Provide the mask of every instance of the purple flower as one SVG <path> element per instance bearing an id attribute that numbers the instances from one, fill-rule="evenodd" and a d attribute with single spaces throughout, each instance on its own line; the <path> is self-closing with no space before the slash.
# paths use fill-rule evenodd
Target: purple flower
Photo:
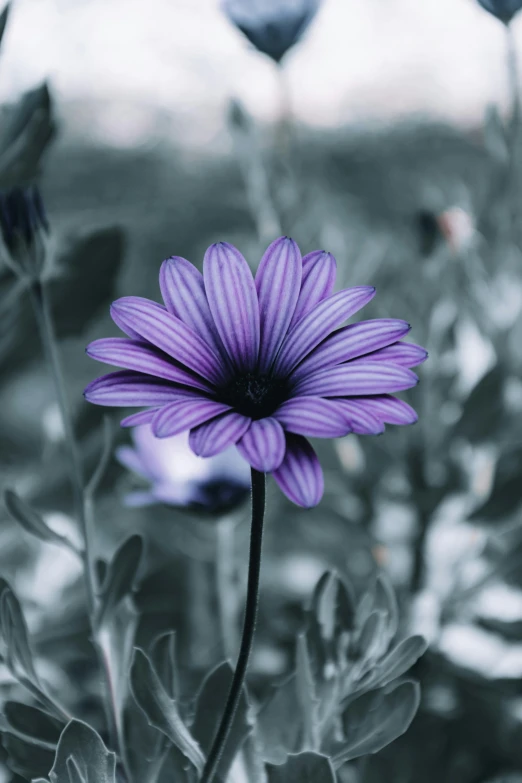
<path id="1" fill-rule="evenodd" d="M 330 253 L 316 250 L 302 258 L 295 241 L 284 236 L 270 244 L 261 261 L 255 279 L 244 257 L 230 244 L 221 242 L 211 246 L 204 255 L 203 276 L 189 261 L 175 256 L 162 263 L 160 284 L 165 306 L 140 297 L 123 297 L 112 304 L 111 317 L 129 337 L 100 339 L 87 346 L 88 355 L 100 361 L 126 369 L 95 379 L 84 392 L 88 401 L 110 406 L 147 406 L 146 410 L 123 419 L 123 427 L 151 422 L 154 435 L 162 439 L 190 430 L 189 443 L 195 455 L 213 457 L 235 444 L 243 457 L 257 471 L 272 473 L 283 492 L 295 503 L 308 508 L 317 504 L 323 495 L 323 477 L 319 461 L 306 437 L 336 438 L 351 433 L 380 434 L 385 423 L 412 424 L 417 418 L 413 408 L 390 394 L 416 385 L 418 377 L 409 369 L 425 360 L 426 350 L 400 340 L 411 327 L 403 320 L 377 319 L 342 327 L 343 323 L 372 299 L 376 290 L 366 285 L 333 292 L 337 262 Z"/>
<path id="2" fill-rule="evenodd" d="M 135 446 L 120 446 L 115 453 L 121 464 L 150 483 L 151 489 L 129 493 L 125 499 L 127 506 L 143 506 L 161 503 L 179 506 L 195 506 L 211 512 L 225 511 L 243 500 L 249 491 L 250 483 L 250 468 L 235 448 L 230 448 L 220 454 L 208 459 L 197 457 L 188 445 L 188 433 L 161 439 L 155 437 L 149 423 L 133 428 L 132 435 Z"/>
<path id="3" fill-rule="evenodd" d="M 482 7 L 500 20 L 506 24 L 509 24 L 514 16 L 522 9 L 522 0 L 478 0 Z"/>
<path id="4" fill-rule="evenodd" d="M 257 49 L 271 57 L 275 62 L 279 63 L 287 51 L 299 41 L 318 10 L 320 0 L 223 0 L 222 5 L 223 10 L 235 25 Z"/>

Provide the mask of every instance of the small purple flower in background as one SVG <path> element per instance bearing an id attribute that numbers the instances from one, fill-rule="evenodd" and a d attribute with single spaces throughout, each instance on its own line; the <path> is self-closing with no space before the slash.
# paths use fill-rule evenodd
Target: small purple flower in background
<path id="1" fill-rule="evenodd" d="M 246 498 L 250 488 L 250 469 L 248 463 L 241 457 L 236 449 L 231 448 L 216 456 L 206 459 L 196 456 L 189 446 L 187 433 L 161 439 L 155 437 L 149 424 L 134 427 L 132 434 L 134 446 L 120 446 L 115 453 L 121 464 L 151 483 L 150 489 L 129 493 L 125 499 L 127 506 L 144 506 L 159 503 L 186 507 L 195 506 L 211 512 L 218 512 L 228 510 Z"/>
<path id="2" fill-rule="evenodd" d="M 284 493 L 296 504 L 309 508 L 319 503 L 323 493 L 323 476 L 319 461 L 306 437 L 335 438 L 351 433 L 380 434 L 386 423 L 406 425 L 418 419 L 411 406 L 391 394 L 415 386 L 419 379 L 410 369 L 428 356 L 422 347 L 400 341 L 411 328 L 404 320 L 376 319 L 338 328 L 373 298 L 376 290 L 368 286 L 355 287 L 332 293 L 336 274 L 336 260 L 326 251 L 314 251 L 303 258 L 295 241 L 283 236 L 267 248 L 254 278 L 246 260 L 236 248 L 224 241 L 211 246 L 204 256 L 203 275 L 186 259 L 174 256 L 163 263 L 159 276 L 164 305 L 139 297 L 123 297 L 111 305 L 112 319 L 129 337 L 96 340 L 86 349 L 91 358 L 126 369 L 95 379 L 85 390 L 86 399 L 96 404 L 112 406 L 148 406 L 146 410 L 123 419 L 122 426 L 150 423 L 155 437 L 166 438 L 190 430 L 189 446 L 197 456 L 214 457 L 234 445 L 256 472 L 271 473 Z"/>
<path id="3" fill-rule="evenodd" d="M 287 51 L 299 41 L 314 17 L 320 5 L 320 0 L 223 0 L 222 7 L 226 14 L 233 23 L 257 49 L 272 58 L 275 62 L 279 63 Z"/>
<path id="4" fill-rule="evenodd" d="M 522 8 L 522 0 L 478 0 L 481 6 L 505 24 L 509 24 L 513 18 Z"/>

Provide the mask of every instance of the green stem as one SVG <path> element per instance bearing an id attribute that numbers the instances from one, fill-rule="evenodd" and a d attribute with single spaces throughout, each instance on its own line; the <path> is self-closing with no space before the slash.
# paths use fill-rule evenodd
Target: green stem
<path id="1" fill-rule="evenodd" d="M 238 647 L 237 639 L 236 618 L 237 609 L 234 573 L 234 537 L 235 519 L 230 516 L 226 516 L 219 520 L 216 526 L 216 589 L 218 605 L 218 610 L 224 657 L 230 660 L 236 655 Z"/>
<path id="2" fill-rule="evenodd" d="M 255 631 L 259 592 L 264 514 L 265 510 L 265 474 L 252 469 L 251 473 L 252 493 L 252 512 L 247 593 L 241 643 L 236 667 L 227 699 L 219 726 L 211 747 L 202 775 L 200 783 L 209 783 L 213 781 L 227 741 L 243 688 Z"/>

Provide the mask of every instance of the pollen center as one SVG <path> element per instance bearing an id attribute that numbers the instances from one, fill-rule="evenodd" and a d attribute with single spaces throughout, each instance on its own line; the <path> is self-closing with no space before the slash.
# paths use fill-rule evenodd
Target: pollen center
<path id="1" fill-rule="evenodd" d="M 220 397 L 223 402 L 230 405 L 239 413 L 255 420 L 267 417 L 273 414 L 278 407 L 287 397 L 287 387 L 284 381 L 270 376 L 247 373 L 234 377 L 226 387 L 222 389 Z"/>

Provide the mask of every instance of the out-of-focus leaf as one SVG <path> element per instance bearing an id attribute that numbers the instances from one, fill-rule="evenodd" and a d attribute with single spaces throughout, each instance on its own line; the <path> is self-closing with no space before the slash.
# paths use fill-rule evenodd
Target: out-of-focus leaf
<path id="1" fill-rule="evenodd" d="M 295 675 L 292 675 L 276 688 L 257 716 L 255 732 L 262 747 L 262 753 L 264 760 L 273 764 L 282 764 L 289 753 L 299 752 L 302 734 L 302 722 L 295 717 L 300 715 L 299 699 L 297 695 Z"/>
<path id="2" fill-rule="evenodd" d="M 500 115 L 498 109 L 495 105 L 489 105 L 486 110 L 483 129 L 484 143 L 487 150 L 495 160 L 503 164 L 509 160 L 509 147 L 504 124 Z"/>
<path id="3" fill-rule="evenodd" d="M 46 83 L 26 93 L 15 106 L 10 108 L 3 119 L 3 131 L 0 135 L 0 188 L 5 189 L 26 184 L 34 180 L 39 171 L 41 158 L 55 131 L 51 99 Z"/>
<path id="4" fill-rule="evenodd" d="M 463 404 L 461 417 L 454 428 L 454 437 L 462 437 L 474 444 L 497 437 L 498 432 L 505 418 L 505 410 L 503 394 L 505 375 L 503 367 L 497 364 L 488 372 L 484 376 L 473 389 Z"/>
<path id="5" fill-rule="evenodd" d="M 7 23 L 10 9 L 10 3 L 7 3 L 0 15 L 0 44 L 1 44 Z"/>
<path id="6" fill-rule="evenodd" d="M 9 732 L 3 732 L 2 737 L 2 743 L 8 755 L 7 763 L 11 770 L 25 778 L 30 780 L 34 777 L 45 773 L 52 765 L 55 754 L 53 748 L 49 747 L 45 744 L 25 740 Z"/>
<path id="7" fill-rule="evenodd" d="M 47 744 L 51 748 L 57 744 L 64 725 L 48 713 L 38 708 L 14 701 L 6 701 L 3 710 L 6 719 L 12 732 L 23 739 L 34 739 Z"/>
<path id="8" fill-rule="evenodd" d="M 161 634 L 155 639 L 151 645 L 151 660 L 161 682 L 169 697 L 177 701 L 180 695 L 178 674 L 176 656 L 176 634 L 173 630 Z"/>
<path id="9" fill-rule="evenodd" d="M 132 535 L 118 549 L 114 555 L 108 567 L 106 576 L 100 590 L 100 606 L 97 616 L 97 622 L 100 626 L 109 619 L 120 603 L 125 597 L 131 594 L 134 588 L 138 571 L 140 567 L 143 553 L 143 538 L 139 535 Z"/>
<path id="10" fill-rule="evenodd" d="M 323 671 L 326 664 L 337 658 L 338 652 L 338 643 L 341 636 L 352 629 L 355 617 L 355 599 L 351 586 L 333 572 L 326 572 L 319 580 L 314 591 L 308 616 L 308 625 L 306 633 L 308 648 L 313 670 L 316 676 Z"/>
<path id="11" fill-rule="evenodd" d="M 41 516 L 27 503 L 12 490 L 6 490 L 4 497 L 6 507 L 10 515 L 28 532 L 45 542 L 49 542 L 65 546 L 77 553 L 77 551 L 73 544 L 65 537 L 58 534 L 49 528 Z"/>
<path id="12" fill-rule="evenodd" d="M 4 579 L 0 579 L 0 629 L 4 639 L 6 647 L 5 660 L 10 669 L 20 668 L 33 682 L 38 683 L 38 678 L 34 666 L 32 653 L 30 647 L 28 631 L 24 616 L 17 598 L 9 585 Z"/>
<path id="13" fill-rule="evenodd" d="M 368 671 L 365 676 L 354 685 L 351 680 L 347 680 L 346 687 L 343 691 L 343 698 L 351 699 L 366 691 L 387 685 L 407 672 L 426 651 L 427 643 L 422 636 L 416 635 L 405 639 L 395 646 Z"/>
<path id="14" fill-rule="evenodd" d="M 114 288 L 124 255 L 124 234 L 119 227 L 113 226 L 98 230 L 76 239 L 58 260 L 58 267 L 63 275 L 53 282 L 50 290 L 57 336 L 61 338 L 82 335 L 103 306 L 113 298 Z"/>
<path id="15" fill-rule="evenodd" d="M 394 638 L 399 626 L 399 610 L 394 590 L 387 575 L 383 572 L 378 575 L 375 590 L 374 608 L 385 613 L 387 617 L 387 630 L 386 628 L 387 642 L 386 647 Z"/>
<path id="16" fill-rule="evenodd" d="M 192 728 L 193 735 L 200 745 L 204 753 L 208 753 L 215 735 L 230 688 L 233 676 L 232 670 L 229 664 L 225 662 L 216 667 L 205 679 L 197 696 L 195 716 Z M 217 778 L 225 781 L 229 770 L 236 755 L 252 730 L 252 722 L 249 715 L 249 705 L 245 690 L 243 689 L 231 728 L 223 755 L 217 768 Z"/>
<path id="17" fill-rule="evenodd" d="M 50 783 L 71 783 L 69 771 L 72 761 L 83 778 L 84 783 L 116 783 L 116 755 L 108 750 L 99 735 L 92 727 L 78 720 L 72 720 L 63 731 L 59 741 L 55 760 L 50 775 Z"/>
<path id="18" fill-rule="evenodd" d="M 505 517 L 516 512 L 522 501 L 521 479 L 522 475 L 522 448 L 515 448 L 501 454 L 497 462 L 493 484 L 489 498 L 468 517 L 473 520 L 478 519 L 490 521 L 504 521 Z"/>
<path id="19" fill-rule="evenodd" d="M 181 719 L 176 703 L 165 690 L 148 656 L 140 649 L 136 647 L 130 674 L 130 684 L 133 695 L 137 703 L 144 713 L 150 724 L 166 735 L 183 753 L 198 771 L 202 771 L 205 759 L 197 740 L 195 732 L 193 737 Z"/>
<path id="20" fill-rule="evenodd" d="M 297 641 L 296 656 L 296 668 L 295 677 L 296 691 L 303 723 L 303 738 L 302 749 L 316 751 L 319 747 L 318 702 L 315 684 L 308 652 L 306 637 L 300 634 Z"/>
<path id="21" fill-rule="evenodd" d="M 402 683 L 365 694 L 350 704 L 343 714 L 343 725 L 346 738 L 342 748 L 337 749 L 332 759 L 336 768 L 347 761 L 368 754 L 377 752 L 395 740 L 407 730 L 417 711 L 420 699 L 419 684 L 408 680 Z"/>
<path id="22" fill-rule="evenodd" d="M 290 755 L 285 763 L 279 766 L 268 765 L 267 769 L 268 779 L 269 783 L 335 783 L 336 779 L 333 766 L 328 758 L 322 755 L 310 752 L 306 752 L 295 755 Z"/>

